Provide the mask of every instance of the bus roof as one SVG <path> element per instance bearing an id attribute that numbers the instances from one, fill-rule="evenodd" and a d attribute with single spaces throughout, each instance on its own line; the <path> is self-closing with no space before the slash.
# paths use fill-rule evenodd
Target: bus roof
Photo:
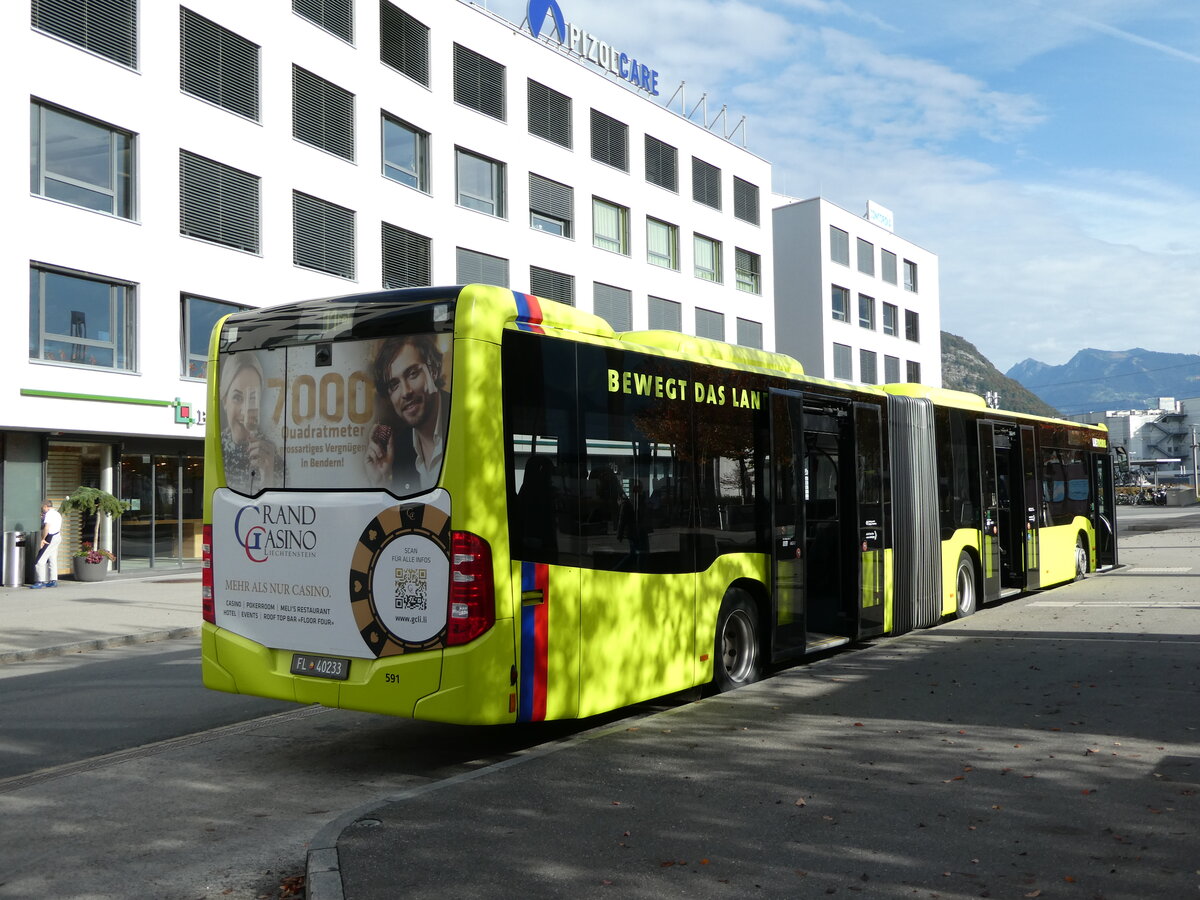
<path id="1" fill-rule="evenodd" d="M 251 337 L 243 331 L 242 348 L 251 342 L 259 346 L 330 339 L 338 329 L 338 309 L 352 304 L 367 308 L 378 303 L 381 315 L 374 327 L 386 327 L 386 308 L 407 308 L 411 312 L 428 306 L 432 330 L 440 330 L 452 320 L 458 337 L 496 342 L 504 329 L 512 328 L 602 343 L 611 342 L 634 349 L 699 360 L 721 366 L 756 369 L 804 379 L 814 385 L 828 385 L 856 391 L 926 399 L 938 406 L 983 411 L 989 409 L 983 398 L 972 393 L 917 384 L 853 385 L 806 375 L 801 362 L 787 355 L 661 329 L 617 333 L 603 317 L 567 304 L 492 285 L 472 284 L 392 289 L 295 302 L 236 313 L 228 321 L 256 333 Z M 1090 425 L 997 409 L 996 414 L 1061 423 L 1107 431 L 1104 425 Z M 455 305 L 459 308 L 446 322 L 433 310 L 439 303 Z M 373 328 L 357 329 L 357 336 L 368 337 Z M 296 322 L 297 315 L 307 323 Z"/>

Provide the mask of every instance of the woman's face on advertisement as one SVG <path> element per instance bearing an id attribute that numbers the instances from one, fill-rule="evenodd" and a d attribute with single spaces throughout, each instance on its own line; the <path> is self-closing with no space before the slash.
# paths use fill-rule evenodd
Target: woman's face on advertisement
<path id="1" fill-rule="evenodd" d="M 261 381 L 256 371 L 248 366 L 241 369 L 233 379 L 226 395 L 224 413 L 225 422 L 231 433 L 233 440 L 238 443 L 248 443 L 258 430 L 260 405 Z"/>

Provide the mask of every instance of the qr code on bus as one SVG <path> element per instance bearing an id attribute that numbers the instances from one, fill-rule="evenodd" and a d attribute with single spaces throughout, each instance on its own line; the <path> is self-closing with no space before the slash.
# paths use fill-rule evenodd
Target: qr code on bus
<path id="1" fill-rule="evenodd" d="M 427 595 L 426 582 L 427 570 L 423 568 L 396 568 L 395 573 L 395 605 L 398 610 L 427 610 Z"/>

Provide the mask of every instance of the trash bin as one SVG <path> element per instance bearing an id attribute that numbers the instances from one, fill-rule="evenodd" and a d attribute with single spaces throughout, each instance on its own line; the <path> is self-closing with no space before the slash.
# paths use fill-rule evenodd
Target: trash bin
<path id="1" fill-rule="evenodd" d="M 19 587 L 24 583 L 26 564 L 26 533 L 10 531 L 3 533 L 3 549 L 2 568 L 3 586 L 8 587 Z"/>

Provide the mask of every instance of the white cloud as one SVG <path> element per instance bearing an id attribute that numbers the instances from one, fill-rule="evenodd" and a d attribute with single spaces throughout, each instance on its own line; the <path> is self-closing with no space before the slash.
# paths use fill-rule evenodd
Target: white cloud
<path id="1" fill-rule="evenodd" d="M 1019 67 L 1035 59 L 1041 73 L 1054 70 L 1050 55 L 1065 48 L 1086 58 L 1089 42 L 1099 42 L 1097 54 L 1119 47 L 1174 66 L 1190 63 L 1185 36 L 1200 33 L 1200 17 L 1168 0 L 1016 0 L 1000 4 L 934 0 L 899 7 L 887 0 L 659 0 L 646 6 L 608 0 L 562 0 L 567 17 L 632 52 L 643 53 L 663 74 L 664 99 L 685 79 L 689 107 L 709 91 L 709 120 L 727 103 L 731 126 L 748 114 L 749 149 L 773 163 L 776 191 L 797 197 L 821 195 L 850 210 L 861 210 L 871 198 L 895 211 L 898 233 L 940 256 L 943 327 L 972 341 L 1003 370 L 1028 356 L 1059 364 L 1085 346 L 1195 352 L 1200 328 L 1200 224 L 1190 213 L 1200 198 L 1183 184 L 1183 173 L 1118 169 L 1085 156 L 1057 164 L 1057 147 L 1038 145 L 1044 134 L 1062 134 L 1071 103 L 1035 76 L 1026 81 Z M 1163 40 L 1177 26 L 1179 41 Z"/>

